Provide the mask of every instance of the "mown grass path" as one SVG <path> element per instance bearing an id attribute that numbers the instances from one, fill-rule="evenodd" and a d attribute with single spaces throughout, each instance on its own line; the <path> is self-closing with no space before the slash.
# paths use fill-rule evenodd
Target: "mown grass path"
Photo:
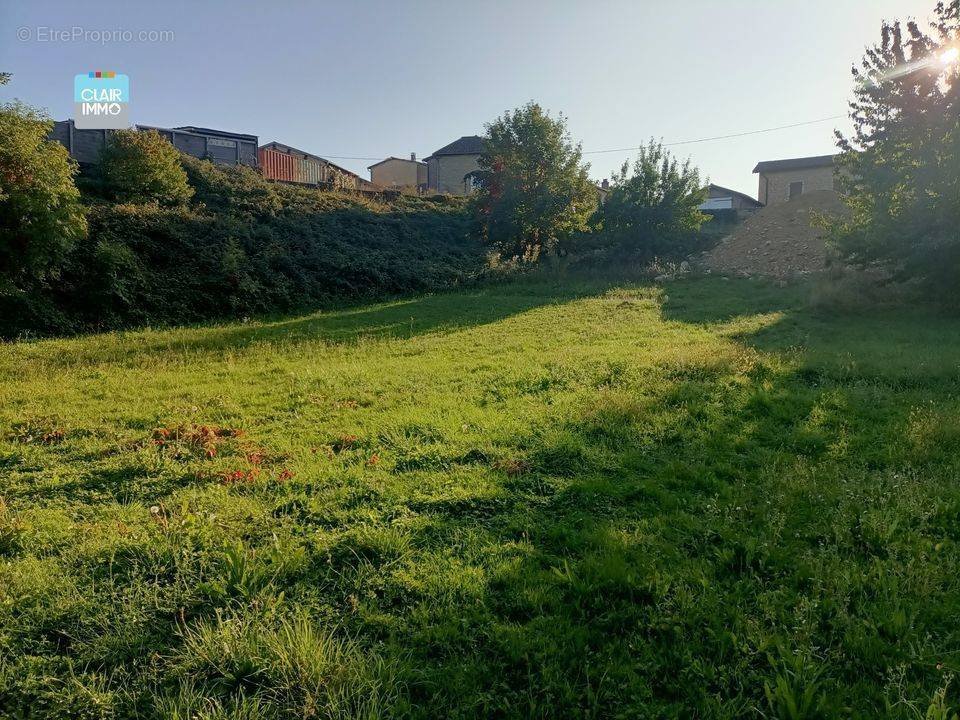
<path id="1" fill-rule="evenodd" d="M 841 317 L 810 314 L 800 289 L 698 279 L 654 287 L 514 285 L 276 321 L 0 345 L 0 716 L 57 718 L 550 717 L 921 717 L 932 703 L 960 704 L 949 674 L 960 669 L 960 321 L 917 313 Z"/>

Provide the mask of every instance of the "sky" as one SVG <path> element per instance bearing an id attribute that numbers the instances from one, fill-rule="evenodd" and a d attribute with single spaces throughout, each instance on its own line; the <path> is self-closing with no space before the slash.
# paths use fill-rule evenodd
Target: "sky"
<path id="1" fill-rule="evenodd" d="M 73 113 L 73 75 L 108 69 L 130 76 L 130 122 L 158 126 L 195 125 L 258 135 L 262 144 L 274 140 L 326 157 L 368 178 L 367 166 L 387 156 L 422 157 L 464 135 L 483 134 L 485 123 L 531 100 L 567 118 L 570 135 L 581 144 L 595 180 L 607 177 L 636 151 L 597 153 L 593 151 L 637 147 L 652 137 L 668 143 L 752 131 L 837 116 L 830 121 L 736 138 L 673 146 L 671 151 L 692 161 L 710 181 L 757 197 L 757 179 L 751 170 L 758 161 L 835 152 L 833 130 L 850 128 L 846 113 L 852 86 L 849 68 L 878 37 L 882 18 L 929 17 L 936 0 L 726 0 L 656 0 L 483 0 L 358 0 L 351 2 L 179 2 L 57 2 L 0 0 L 0 70 L 14 73 L 12 83 L 0 89 L 0 102 L 15 98 L 46 109 L 55 120 Z"/>

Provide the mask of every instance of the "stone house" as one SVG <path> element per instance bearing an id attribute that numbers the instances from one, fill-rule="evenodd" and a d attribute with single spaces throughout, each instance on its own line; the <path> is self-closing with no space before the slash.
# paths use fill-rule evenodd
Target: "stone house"
<path id="1" fill-rule="evenodd" d="M 470 174 L 479 169 L 478 159 L 483 150 L 483 137 L 475 136 L 465 136 L 441 148 L 425 159 L 427 166 L 427 185 L 430 190 L 457 195 L 467 195 L 473 193 L 475 186 Z"/>
<path id="2" fill-rule="evenodd" d="M 380 187 L 387 188 L 416 188 L 427 187 L 428 169 L 427 162 L 417 161 L 415 153 L 411 153 L 410 159 L 397 158 L 392 156 L 385 159 L 368 167 L 371 177 L 371 182 Z"/>
<path id="3" fill-rule="evenodd" d="M 752 172 L 759 174 L 758 200 L 766 206 L 785 202 L 804 193 L 836 189 L 834 173 L 834 155 L 825 155 L 759 162 Z"/>

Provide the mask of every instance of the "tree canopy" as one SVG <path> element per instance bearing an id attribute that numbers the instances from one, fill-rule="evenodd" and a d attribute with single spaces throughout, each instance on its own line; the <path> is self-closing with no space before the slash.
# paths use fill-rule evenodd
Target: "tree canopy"
<path id="1" fill-rule="evenodd" d="M 859 67 L 853 67 L 854 95 L 850 108 L 855 130 L 849 137 L 838 133 L 840 181 L 852 218 L 834 226 L 833 245 L 845 261 L 864 266 L 882 266 L 898 279 L 916 279 L 957 296 L 960 277 L 960 79 L 960 65 L 949 51 L 960 46 L 960 0 L 938 4 L 929 31 L 924 31 L 916 21 L 883 23 L 879 43 L 868 48 Z"/>
<path id="2" fill-rule="evenodd" d="M 709 217 L 698 209 L 707 195 L 698 172 L 689 160 L 681 163 L 660 143 L 651 140 L 640 152 L 632 166 L 627 161 L 612 178 L 611 190 L 599 214 L 604 232 L 615 249 L 631 255 L 640 260 L 676 253 L 677 246 L 696 233 Z"/>
<path id="3" fill-rule="evenodd" d="M 486 126 L 485 148 L 479 160 L 480 170 L 475 176 L 481 187 L 478 197 L 479 215 L 486 240 L 504 258 L 532 262 L 546 253 L 557 251 L 572 234 L 583 229 L 597 202 L 597 190 L 588 177 L 589 166 L 583 164 L 580 146 L 571 140 L 564 116 L 553 118 L 536 103 L 531 102 L 506 114 Z"/>
<path id="4" fill-rule="evenodd" d="M 19 291 L 34 281 L 44 279 L 56 273 L 65 255 L 76 241 L 85 235 L 87 223 L 74 180 L 78 168 L 61 144 L 47 139 L 53 123 L 41 111 L 19 102 L 0 105 L 0 294 Z"/>

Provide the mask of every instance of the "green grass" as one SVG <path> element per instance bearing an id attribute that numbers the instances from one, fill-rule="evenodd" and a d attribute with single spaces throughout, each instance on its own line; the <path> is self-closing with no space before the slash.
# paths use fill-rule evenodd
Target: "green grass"
<path id="1" fill-rule="evenodd" d="M 960 322 L 911 312 L 835 317 L 806 311 L 804 289 L 698 279 L 654 287 L 512 285 L 269 322 L 121 333 L 0 346 L 0 717 L 22 718 L 594 717 L 601 718 L 861 717 L 944 718 L 960 701 L 949 677 L 960 668 Z"/>

